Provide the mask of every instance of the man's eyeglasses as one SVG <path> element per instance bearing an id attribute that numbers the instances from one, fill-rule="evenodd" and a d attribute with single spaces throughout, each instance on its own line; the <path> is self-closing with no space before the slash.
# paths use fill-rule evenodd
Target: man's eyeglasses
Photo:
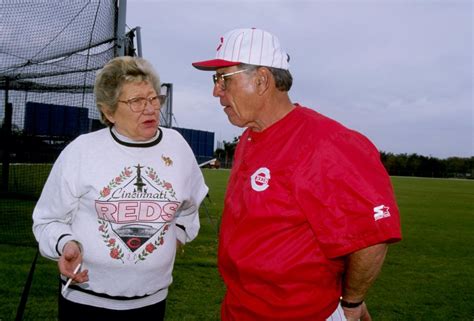
<path id="1" fill-rule="evenodd" d="M 212 75 L 213 79 L 214 85 L 218 84 L 221 90 L 225 90 L 226 89 L 226 85 L 225 81 L 227 77 L 247 71 L 249 69 L 242 69 L 234 72 L 223 74 L 219 74 L 219 73 Z"/>
<path id="2" fill-rule="evenodd" d="M 126 103 L 133 112 L 142 112 L 146 107 L 148 102 L 154 109 L 158 109 L 165 103 L 166 99 L 166 95 L 158 95 L 151 97 L 147 98 L 143 97 L 137 97 L 131 98 L 125 101 L 119 100 L 118 102 Z"/>

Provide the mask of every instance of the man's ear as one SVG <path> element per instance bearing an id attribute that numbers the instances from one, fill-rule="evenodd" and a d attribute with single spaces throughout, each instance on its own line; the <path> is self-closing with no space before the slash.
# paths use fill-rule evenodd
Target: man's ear
<path id="1" fill-rule="evenodd" d="M 261 67 L 257 69 L 257 75 L 256 79 L 257 91 L 260 95 L 266 92 L 269 88 L 270 84 L 270 80 L 272 76 L 270 71 L 266 68 L 265 67 Z"/>

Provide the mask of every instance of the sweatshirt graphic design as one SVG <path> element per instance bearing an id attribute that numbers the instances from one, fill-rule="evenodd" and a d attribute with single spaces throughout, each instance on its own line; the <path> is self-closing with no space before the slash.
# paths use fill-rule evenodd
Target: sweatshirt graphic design
<path id="1" fill-rule="evenodd" d="M 128 259 L 137 263 L 144 260 L 164 243 L 164 236 L 169 228 L 169 224 L 173 219 L 180 204 L 177 199 L 171 183 L 160 179 L 157 173 L 152 167 L 138 165 L 125 167 L 121 173 L 110 181 L 100 192 L 100 196 L 95 202 L 95 206 L 99 225 L 98 229 L 106 245 L 110 251 L 110 258 L 123 261 L 125 254 Z"/>

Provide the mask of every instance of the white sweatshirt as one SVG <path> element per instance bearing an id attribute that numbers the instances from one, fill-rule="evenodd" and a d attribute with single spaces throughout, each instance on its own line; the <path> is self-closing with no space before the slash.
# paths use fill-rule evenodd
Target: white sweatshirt
<path id="1" fill-rule="evenodd" d="M 176 250 L 176 239 L 185 244 L 197 236 L 200 227 L 198 209 L 208 190 L 191 149 L 182 136 L 174 130 L 161 127 L 155 138 L 148 142 L 139 144 L 130 142 L 115 132 L 105 129 L 79 136 L 64 149 L 55 163 L 33 212 L 33 230 L 43 256 L 54 260 L 58 259 L 66 242 L 72 240 L 78 240 L 83 246 L 83 269 L 89 269 L 89 281 L 69 288 L 64 295 L 66 299 L 79 303 L 119 310 L 137 308 L 156 303 L 166 298 L 168 286 L 172 283 L 172 272 Z"/>

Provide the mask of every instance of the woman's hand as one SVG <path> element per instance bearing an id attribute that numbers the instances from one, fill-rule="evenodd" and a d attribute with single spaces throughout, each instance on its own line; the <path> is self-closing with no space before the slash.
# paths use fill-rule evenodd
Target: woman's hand
<path id="1" fill-rule="evenodd" d="M 60 257 L 58 263 L 58 267 L 61 274 L 68 278 L 70 278 L 76 283 L 81 283 L 89 281 L 88 274 L 88 270 L 84 270 L 79 272 L 75 274 L 73 273 L 78 264 L 82 263 L 82 250 L 79 243 L 75 241 L 70 241 L 65 244 L 63 249 L 63 253 Z"/>

